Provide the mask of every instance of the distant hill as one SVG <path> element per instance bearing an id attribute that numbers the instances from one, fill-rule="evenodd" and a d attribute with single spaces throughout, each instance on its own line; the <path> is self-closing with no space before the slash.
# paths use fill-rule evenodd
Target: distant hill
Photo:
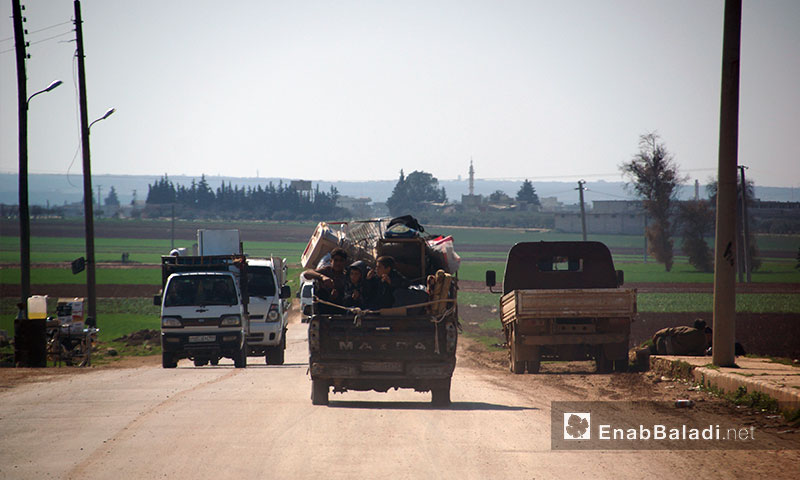
<path id="1" fill-rule="evenodd" d="M 29 178 L 29 200 L 32 205 L 57 205 L 82 201 L 82 175 L 46 174 L 31 174 Z M 96 197 L 99 188 L 104 199 L 113 185 L 122 203 L 130 203 L 135 189 L 138 200 L 146 199 L 149 184 L 153 184 L 162 175 L 94 175 L 93 182 Z M 383 202 L 389 197 L 396 183 L 396 179 L 376 181 L 311 181 L 327 192 L 333 184 L 343 196 L 369 197 L 375 202 Z M 575 182 L 532 182 L 539 197 L 555 197 L 565 204 L 575 204 L 579 201 Z M 586 201 L 624 199 L 633 198 L 626 190 L 622 182 L 597 181 L 587 183 Z M 215 191 L 223 182 L 235 185 L 253 187 L 271 182 L 277 185 L 281 181 L 287 183 L 292 179 L 241 177 L 224 177 L 207 175 L 206 179 Z M 521 181 L 489 180 L 475 179 L 475 194 L 486 195 L 499 189 L 513 197 L 520 188 Z M 800 190 L 780 187 L 756 186 L 756 196 L 762 200 L 779 201 L 800 201 Z M 14 205 L 18 204 L 18 183 L 17 174 L 0 173 L 0 203 Z M 440 185 L 445 187 L 449 201 L 460 201 L 462 194 L 468 193 L 468 181 L 464 180 L 440 180 Z M 170 180 L 176 184 L 190 185 L 193 178 L 198 181 L 200 177 L 170 176 Z M 680 198 L 691 198 L 694 194 L 694 186 L 686 186 L 681 189 Z M 701 185 L 700 195 L 705 197 L 705 186 Z"/>

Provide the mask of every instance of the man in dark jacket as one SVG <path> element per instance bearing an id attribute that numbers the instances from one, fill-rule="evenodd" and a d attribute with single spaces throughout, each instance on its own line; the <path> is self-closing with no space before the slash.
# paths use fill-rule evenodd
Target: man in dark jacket
<path id="1" fill-rule="evenodd" d="M 366 295 L 367 293 L 367 307 L 371 309 L 379 309 L 392 307 L 394 303 L 394 291 L 398 289 L 404 289 L 408 287 L 410 283 L 401 273 L 396 270 L 394 257 L 388 256 L 381 256 L 376 261 L 376 267 L 367 273 Z"/>
<path id="2" fill-rule="evenodd" d="M 306 270 L 303 274 L 305 278 L 319 281 L 320 288 L 317 294 L 319 298 L 337 304 L 341 304 L 342 299 L 347 277 L 345 270 L 347 259 L 347 255 L 346 251 L 340 248 L 336 248 L 331 253 L 331 264 L 315 270 L 311 269 Z"/>

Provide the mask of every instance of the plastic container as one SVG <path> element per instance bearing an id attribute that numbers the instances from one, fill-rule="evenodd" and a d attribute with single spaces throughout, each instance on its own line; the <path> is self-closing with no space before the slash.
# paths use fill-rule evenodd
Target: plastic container
<path id="1" fill-rule="evenodd" d="M 316 228 L 305 249 L 301 257 L 301 263 L 304 268 L 315 268 L 321 259 L 339 245 L 339 239 L 335 232 L 324 222 L 320 222 Z"/>
<path id="2" fill-rule="evenodd" d="M 32 320 L 45 319 L 47 318 L 47 296 L 37 295 L 33 295 L 28 298 L 28 319 Z"/>

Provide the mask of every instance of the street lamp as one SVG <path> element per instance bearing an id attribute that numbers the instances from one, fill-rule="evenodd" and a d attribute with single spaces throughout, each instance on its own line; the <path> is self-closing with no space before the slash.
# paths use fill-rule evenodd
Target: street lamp
<path id="1" fill-rule="evenodd" d="M 61 85 L 63 82 L 60 80 L 54 80 L 48 87 L 33 94 L 27 99 L 27 104 L 29 104 L 31 99 L 39 94 L 49 92 Z"/>
<path id="2" fill-rule="evenodd" d="M 110 108 L 103 116 L 93 121 L 86 127 L 82 136 L 83 150 L 84 176 L 84 210 L 85 220 L 87 285 L 88 307 L 87 317 L 92 319 L 93 323 L 97 321 L 96 312 L 96 289 L 94 241 L 94 227 L 93 198 L 91 184 L 90 151 L 89 144 L 89 138 L 90 128 L 96 123 L 107 118 L 115 112 L 115 108 Z"/>
<path id="3" fill-rule="evenodd" d="M 20 104 L 25 95 L 19 99 L 20 105 L 19 112 L 19 170 L 18 174 L 19 190 L 20 251 L 21 291 L 21 301 L 24 305 L 24 309 L 27 313 L 27 299 L 30 295 L 30 264 L 30 218 L 28 192 L 28 160 L 27 137 L 27 111 L 32 98 L 42 93 L 49 92 L 63 83 L 59 80 L 55 80 L 43 90 L 38 91 L 26 99 L 24 107 Z"/>
<path id="4" fill-rule="evenodd" d="M 90 129 L 92 125 L 93 125 L 98 122 L 107 118 L 112 115 L 115 111 L 115 108 L 111 108 L 107 110 L 103 116 L 97 119 L 90 123 L 88 128 Z"/>

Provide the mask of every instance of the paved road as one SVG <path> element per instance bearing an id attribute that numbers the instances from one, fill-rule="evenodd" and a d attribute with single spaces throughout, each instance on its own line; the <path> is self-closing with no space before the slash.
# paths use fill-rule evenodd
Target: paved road
<path id="1" fill-rule="evenodd" d="M 329 407 L 310 405 L 305 324 L 290 324 L 286 366 L 265 367 L 254 357 L 246 370 L 228 366 L 195 368 L 185 360 L 173 371 L 154 366 L 124 369 L 104 369 L 80 375 L 53 377 L 46 383 L 27 383 L 0 393 L 0 478 L 148 479 L 351 478 L 441 478 L 445 479 L 524 478 L 695 478 L 791 478 L 800 462 L 798 450 L 749 452 L 713 451 L 600 452 L 550 451 L 550 400 L 583 400 L 598 394 L 592 383 L 604 384 L 602 376 L 578 389 L 559 384 L 561 375 L 515 376 L 477 364 L 461 354 L 452 387 L 453 406 L 445 409 L 430 408 L 430 394 L 401 391 L 387 393 L 359 392 L 332 395 Z"/>

